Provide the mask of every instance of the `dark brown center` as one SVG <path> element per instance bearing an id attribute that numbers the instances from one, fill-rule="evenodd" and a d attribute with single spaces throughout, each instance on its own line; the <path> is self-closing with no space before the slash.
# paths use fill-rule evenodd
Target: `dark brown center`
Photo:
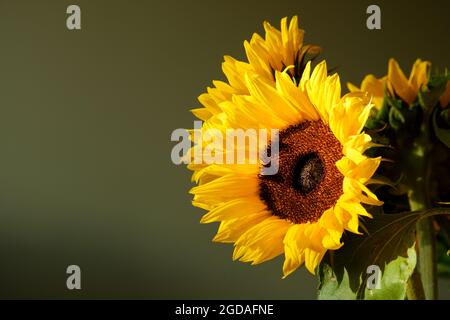
<path id="1" fill-rule="evenodd" d="M 293 175 L 293 182 L 294 188 L 304 195 L 308 194 L 312 191 L 319 185 L 323 178 L 324 174 L 324 168 L 323 163 L 319 156 L 315 153 L 309 153 L 300 157 L 294 170 Z"/>
<path id="2" fill-rule="evenodd" d="M 279 135 L 279 172 L 275 175 L 263 175 L 259 176 L 260 196 L 274 215 L 295 223 L 317 222 L 324 211 L 333 206 L 342 194 L 343 177 L 335 165 L 336 161 L 342 158 L 342 146 L 328 127 L 321 121 L 307 121 L 281 131 Z"/>

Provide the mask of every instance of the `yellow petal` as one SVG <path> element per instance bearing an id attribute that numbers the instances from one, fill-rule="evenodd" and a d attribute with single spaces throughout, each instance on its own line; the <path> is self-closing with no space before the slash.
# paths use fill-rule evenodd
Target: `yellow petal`
<path id="1" fill-rule="evenodd" d="M 272 216 L 268 211 L 264 211 L 262 212 L 256 213 L 244 216 L 245 217 L 235 219 L 227 220 L 221 222 L 218 231 L 216 235 L 213 239 L 214 242 L 231 243 L 236 242 L 242 234 L 243 234 L 248 230 L 259 223 Z"/>
<path id="2" fill-rule="evenodd" d="M 310 79 L 307 81 L 306 86 L 309 98 L 318 111 L 324 123 L 328 124 L 330 111 L 339 101 L 341 92 L 340 81 L 337 74 L 327 77 L 327 66 L 325 61 L 323 61 L 315 67 Z"/>
<path id="3" fill-rule="evenodd" d="M 229 174 L 202 185 L 195 187 L 190 190 L 190 193 L 198 197 L 198 201 L 201 198 L 208 198 L 217 202 L 221 202 L 240 197 L 249 196 L 258 194 L 258 184 L 257 177 L 252 177 Z"/>
<path id="4" fill-rule="evenodd" d="M 247 94 L 248 92 L 245 83 L 243 75 L 247 73 L 252 72 L 252 67 L 247 63 L 241 62 L 229 56 L 225 56 L 222 65 L 222 70 L 231 86 L 236 90 L 236 94 Z"/>
<path id="5" fill-rule="evenodd" d="M 260 212 L 266 209 L 266 205 L 256 196 L 252 196 L 254 197 L 239 198 L 228 201 L 215 208 L 201 218 L 201 223 L 209 223 L 217 221 L 228 220 L 242 217 L 251 214 Z"/>
<path id="6" fill-rule="evenodd" d="M 322 259 L 326 252 L 326 250 L 325 249 L 321 251 L 315 251 L 311 249 L 307 248 L 306 250 L 305 248 L 305 265 L 307 269 L 310 273 L 315 274 L 315 270 L 320 263 Z"/>
<path id="7" fill-rule="evenodd" d="M 364 99 L 358 96 L 346 95 L 341 100 L 331 111 L 329 115 L 330 128 L 341 143 L 345 144 L 350 137 L 354 135 L 360 134 L 370 114 L 370 111 L 373 106 L 372 104 L 365 104 Z"/>
<path id="8" fill-rule="evenodd" d="M 301 116 L 297 109 L 296 109 L 281 95 L 277 91 L 272 85 L 266 82 L 260 77 L 252 77 L 254 78 L 247 77 L 247 84 L 250 93 L 253 97 L 259 101 L 259 105 L 263 105 L 267 108 L 272 110 L 271 114 L 275 114 L 284 122 L 284 126 L 288 126 L 290 124 L 299 122 L 301 120 Z"/>
<path id="9" fill-rule="evenodd" d="M 217 102 L 210 93 L 203 93 L 205 94 L 201 94 L 198 98 L 199 102 L 212 114 L 216 114 L 222 111 L 220 109 L 218 106 Z"/>
<path id="10" fill-rule="evenodd" d="M 423 61 L 419 59 L 417 59 L 414 64 L 412 70 L 410 74 L 409 82 L 411 86 L 413 91 L 417 94 L 421 87 L 427 83 L 428 79 L 428 71 L 431 65 L 431 63 L 427 61 Z"/>
<path id="11" fill-rule="evenodd" d="M 412 104 L 415 100 L 417 96 L 417 92 L 414 91 L 405 75 L 404 74 L 399 65 L 394 59 L 390 59 L 388 67 L 388 81 L 392 86 L 396 94 L 409 104 Z"/>
<path id="12" fill-rule="evenodd" d="M 271 259 L 283 253 L 284 249 L 283 240 L 287 231 L 291 225 L 290 223 L 277 217 L 272 216 L 271 218 L 268 218 L 246 231 L 235 243 L 235 249 L 233 255 L 233 260 L 239 259 L 244 262 L 250 262 L 253 264 L 258 264 Z"/>
<path id="13" fill-rule="evenodd" d="M 322 244 L 324 248 L 328 249 L 333 250 L 339 249 L 342 245 L 341 240 L 342 234 L 344 229 L 342 224 L 339 220 L 335 212 L 335 208 L 334 207 L 325 211 L 322 215 L 319 221 L 320 225 L 326 230 L 326 234 L 324 236 L 322 240 Z"/>
<path id="14" fill-rule="evenodd" d="M 360 134 L 351 136 L 347 140 L 343 145 L 343 153 L 345 154 L 347 149 L 352 149 L 356 150 L 361 153 L 363 153 L 369 148 L 375 146 L 380 146 L 371 142 L 372 140 L 370 136 L 370 135 L 363 133 Z"/>
<path id="15" fill-rule="evenodd" d="M 363 80 L 361 86 L 361 91 L 365 91 L 369 92 L 372 96 L 379 97 L 383 97 L 384 95 L 384 91 L 385 87 L 386 77 L 379 79 L 374 76 L 375 75 L 368 74 Z"/>
<path id="16" fill-rule="evenodd" d="M 348 81 L 347 86 L 348 90 L 351 92 L 357 92 L 361 91 L 361 89 L 355 85 L 349 82 Z"/>
<path id="17" fill-rule="evenodd" d="M 191 111 L 195 116 L 201 120 L 205 121 L 212 117 L 213 114 L 207 109 L 205 108 L 195 108 L 197 109 L 192 109 Z"/>
<path id="18" fill-rule="evenodd" d="M 306 224 L 295 224 L 290 227 L 287 232 L 284 238 L 283 242 L 284 244 L 285 258 L 283 266 L 283 278 L 287 277 L 287 276 L 293 272 L 304 263 L 304 245 L 306 240 L 304 233 L 305 228 Z"/>
<path id="19" fill-rule="evenodd" d="M 276 72 L 276 84 L 278 92 L 285 97 L 288 102 L 294 107 L 301 117 L 302 119 L 307 120 L 315 121 L 319 119 L 319 115 L 316 110 L 316 109 L 310 101 L 306 93 L 305 93 L 298 87 L 294 83 L 288 74 L 284 73 Z"/>

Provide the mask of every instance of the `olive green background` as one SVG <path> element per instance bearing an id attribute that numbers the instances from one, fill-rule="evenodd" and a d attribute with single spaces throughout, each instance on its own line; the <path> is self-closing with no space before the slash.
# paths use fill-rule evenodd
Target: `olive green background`
<path id="1" fill-rule="evenodd" d="M 343 81 L 360 82 L 364 74 L 372 72 L 379 76 L 386 74 L 388 57 L 396 57 L 404 69 L 408 70 L 416 57 L 430 59 L 437 68 L 449 67 L 449 1 L 316 1 L 299 0 L 269 1 L 254 0 L 224 1 L 36 1 L 0 0 L 0 298 L 122 298 L 241 299 L 294 299 L 315 298 L 316 280 L 303 269 L 281 281 L 281 258 L 256 267 L 231 261 L 232 246 L 211 243 L 217 225 L 200 225 L 201 210 L 190 206 L 190 175 L 186 168 L 172 164 L 170 134 L 176 128 L 191 127 L 193 118 L 188 109 L 198 106 L 196 98 L 215 79 L 222 79 L 220 66 L 224 53 L 243 59 L 243 42 L 255 31 L 262 32 L 262 20 L 268 20 L 278 26 L 280 17 L 299 14 L 301 24 L 306 30 L 306 42 L 322 45 L 330 67 L 337 67 Z M 371 31 L 366 28 L 366 7 L 374 2 L 382 8 L 382 31 Z M 79 4 L 82 11 L 82 31 L 69 31 L 66 27 L 66 9 L 69 4 Z M 82 291 L 66 290 L 66 267 L 71 264 L 80 265 L 82 272 Z M 450 298 L 448 282 L 441 285 L 442 297 Z"/>

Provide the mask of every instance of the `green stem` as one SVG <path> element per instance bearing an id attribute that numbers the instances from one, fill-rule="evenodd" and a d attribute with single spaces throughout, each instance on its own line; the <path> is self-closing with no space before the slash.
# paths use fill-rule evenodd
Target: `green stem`
<path id="1" fill-rule="evenodd" d="M 422 283 L 420 274 L 417 269 L 418 268 L 415 268 L 412 274 L 407 283 L 406 293 L 408 300 L 425 300 L 425 295 Z"/>
<path id="2" fill-rule="evenodd" d="M 434 236 L 434 232 L 432 222 L 433 217 L 430 217 L 419 220 L 416 226 L 416 236 L 418 252 L 418 263 L 417 267 L 420 274 L 424 293 L 427 300 L 432 300 L 437 299 L 437 282 L 436 257 Z M 410 194 L 410 206 L 412 211 L 417 211 L 427 209 L 428 207 L 425 202 L 418 202 L 416 196 L 423 196 L 425 191 L 424 190 L 420 192 L 413 190 Z"/>
<path id="3" fill-rule="evenodd" d="M 419 263 L 418 265 L 422 280 L 425 296 L 427 300 L 433 300 L 437 299 L 437 276 L 436 253 L 433 225 L 432 222 L 432 217 L 426 218 L 419 221 L 416 228 L 419 251 Z"/>
<path id="4" fill-rule="evenodd" d="M 436 262 L 435 239 L 432 221 L 431 217 L 422 219 L 417 223 L 416 230 L 416 234 L 418 253 L 418 271 L 420 275 L 424 293 L 427 300 L 432 300 L 437 299 L 437 275 Z M 410 181 L 409 202 L 411 211 L 419 211 L 431 208 L 431 204 L 428 197 L 429 189 L 429 166 L 427 162 L 428 155 L 426 151 L 427 147 L 418 145 L 410 160 L 412 165 L 409 171 L 410 177 Z M 420 293 L 411 293 L 411 296 L 420 296 Z M 411 279 L 412 283 L 418 279 Z M 412 286 L 411 289 L 413 291 L 416 286 Z"/>

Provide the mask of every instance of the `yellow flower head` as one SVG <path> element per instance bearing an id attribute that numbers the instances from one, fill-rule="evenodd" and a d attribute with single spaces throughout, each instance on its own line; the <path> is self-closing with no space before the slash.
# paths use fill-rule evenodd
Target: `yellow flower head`
<path id="1" fill-rule="evenodd" d="M 303 264 L 313 274 L 327 251 L 342 248 L 341 238 L 344 230 L 359 234 L 360 216 L 371 217 L 362 204 L 377 205 L 382 204 L 367 187 L 380 162 L 381 158 L 370 158 L 362 154 L 372 145 L 370 136 L 361 132 L 373 106 L 365 94 L 349 94 L 341 97 L 341 87 L 338 75 L 327 76 L 327 64 L 323 61 L 311 72 L 311 63 L 307 64 L 302 76 L 298 79 L 288 71 L 272 70 L 272 75 L 251 70 L 242 75 L 239 94 L 234 91 L 215 105 L 215 113 L 203 124 L 203 128 L 213 128 L 226 135 L 226 130 L 230 128 L 247 130 L 252 128 L 279 129 L 278 173 L 274 175 L 260 175 L 261 164 L 190 164 L 189 168 L 194 171 L 193 179 L 198 185 L 189 191 L 194 195 L 193 204 L 208 211 L 202 218 L 201 223 L 220 222 L 214 241 L 235 244 L 233 259 L 258 264 L 284 254 L 283 275 L 287 276 Z M 293 52 L 301 42 L 291 43 L 287 36 L 285 42 L 276 42 Z M 271 146 L 267 144 L 258 151 L 270 150 Z M 224 148 L 216 152 L 224 154 L 230 150 Z M 206 110 L 210 111 L 210 105 L 204 104 Z M 269 28 L 276 35 L 282 35 Z"/>
<path id="2" fill-rule="evenodd" d="M 409 104 L 411 104 L 416 100 L 418 93 L 422 86 L 427 84 L 428 78 L 428 72 L 431 65 L 430 62 L 417 59 L 414 64 L 408 80 L 404 74 L 396 60 L 391 58 L 388 65 L 388 75 L 381 78 L 376 78 L 375 76 L 370 74 L 365 77 L 360 88 L 348 82 L 348 87 L 351 92 L 367 92 L 373 97 L 373 101 L 377 109 L 381 109 L 384 97 L 385 87 L 392 95 L 396 95 Z"/>

